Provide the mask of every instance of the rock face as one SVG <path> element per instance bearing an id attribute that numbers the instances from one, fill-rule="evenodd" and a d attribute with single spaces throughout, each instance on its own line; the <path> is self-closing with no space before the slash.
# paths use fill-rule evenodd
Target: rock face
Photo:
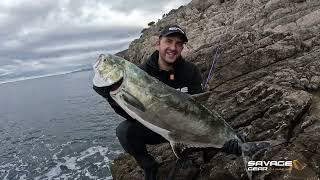
<path id="1" fill-rule="evenodd" d="M 192 2 L 168 13 L 163 19 L 144 31 L 140 38 L 133 41 L 124 56 L 136 63 L 142 63 L 154 50 L 153 45 L 158 35 L 159 29 L 167 24 L 177 23 L 186 29 L 189 41 L 184 50 L 183 54 L 186 59 L 195 63 L 202 72 L 203 77 L 207 77 L 212 61 L 216 60 L 215 70 L 212 78 L 209 82 L 210 97 L 203 102 L 206 107 L 217 110 L 235 129 L 246 135 L 247 141 L 257 141 L 273 139 L 285 139 L 287 143 L 268 149 L 254 158 L 258 160 L 297 160 L 298 164 L 290 171 L 281 171 L 271 170 L 254 174 L 254 179 L 318 179 L 320 175 L 320 0 L 193 0 Z M 215 151 L 209 162 L 203 162 L 200 157 L 195 155 L 193 165 L 178 171 L 175 179 L 247 179 L 243 158 Z M 123 154 L 113 162 L 112 171 L 114 179 L 143 179 L 143 172 L 129 155 Z M 163 162 L 158 175 L 159 179 L 164 179 L 173 166 L 175 158 L 169 144 L 156 145 L 148 148 L 159 162 Z"/>

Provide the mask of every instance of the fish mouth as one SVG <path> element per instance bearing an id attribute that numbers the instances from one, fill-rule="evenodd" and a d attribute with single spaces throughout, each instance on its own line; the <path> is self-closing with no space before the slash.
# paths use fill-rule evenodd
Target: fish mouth
<path id="1" fill-rule="evenodd" d="M 123 77 L 121 77 L 118 81 L 111 85 L 110 86 L 110 93 L 115 94 L 120 88 L 123 82 Z"/>

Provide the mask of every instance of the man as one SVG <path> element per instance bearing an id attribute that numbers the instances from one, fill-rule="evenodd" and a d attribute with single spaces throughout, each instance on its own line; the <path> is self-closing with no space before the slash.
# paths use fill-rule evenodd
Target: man
<path id="1" fill-rule="evenodd" d="M 195 65 L 186 61 L 180 56 L 184 46 L 188 41 L 185 31 L 177 25 L 169 25 L 164 27 L 160 34 L 159 38 L 156 43 L 156 50 L 145 63 L 141 64 L 139 67 L 150 75 L 158 79 L 164 83 L 172 87 L 185 93 L 194 94 L 201 93 L 202 91 L 201 83 L 202 79 L 199 71 Z M 116 134 L 124 150 L 135 158 L 138 164 L 144 171 L 146 180 L 152 180 L 156 179 L 156 173 L 158 168 L 158 164 L 153 156 L 147 153 L 146 144 L 157 144 L 167 142 L 163 137 L 147 128 L 131 117 L 110 97 L 109 92 L 113 87 L 109 87 L 106 89 L 93 88 L 101 95 L 107 98 L 108 101 L 115 111 L 117 113 L 127 119 L 127 120 L 120 123 L 116 130 Z M 225 144 L 223 150 L 226 152 L 238 154 L 240 151 L 237 141 L 230 141 Z"/>

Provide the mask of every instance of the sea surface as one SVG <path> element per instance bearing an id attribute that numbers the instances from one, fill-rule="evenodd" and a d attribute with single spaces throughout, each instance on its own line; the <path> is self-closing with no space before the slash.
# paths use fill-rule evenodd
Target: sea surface
<path id="1" fill-rule="evenodd" d="M 110 165 L 113 159 L 123 152 L 115 135 L 115 130 L 117 126 L 123 119 L 114 113 L 114 112 L 105 100 L 92 90 L 92 85 L 93 71 L 79 72 L 40 78 L 0 84 L 0 179 L 8 180 L 21 179 L 112 179 L 110 171 Z"/>

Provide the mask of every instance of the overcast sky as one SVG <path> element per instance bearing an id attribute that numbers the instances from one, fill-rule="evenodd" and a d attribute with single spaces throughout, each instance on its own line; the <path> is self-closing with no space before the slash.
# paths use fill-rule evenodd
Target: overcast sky
<path id="1" fill-rule="evenodd" d="M 92 64 L 98 55 L 103 52 L 114 53 L 126 49 L 132 40 L 139 37 L 141 30 L 150 22 L 160 20 L 163 14 L 169 12 L 172 8 L 177 8 L 190 2 L 192 0 L 163 0 L 159 1 L 153 0 L 41 0 L 37 1 L 31 0 L 0 0 L 0 81 L 2 76 L 13 77 L 19 74 L 27 74 L 31 72 L 47 72 L 51 73 L 59 71 L 65 71 L 75 69 L 84 65 Z"/>

